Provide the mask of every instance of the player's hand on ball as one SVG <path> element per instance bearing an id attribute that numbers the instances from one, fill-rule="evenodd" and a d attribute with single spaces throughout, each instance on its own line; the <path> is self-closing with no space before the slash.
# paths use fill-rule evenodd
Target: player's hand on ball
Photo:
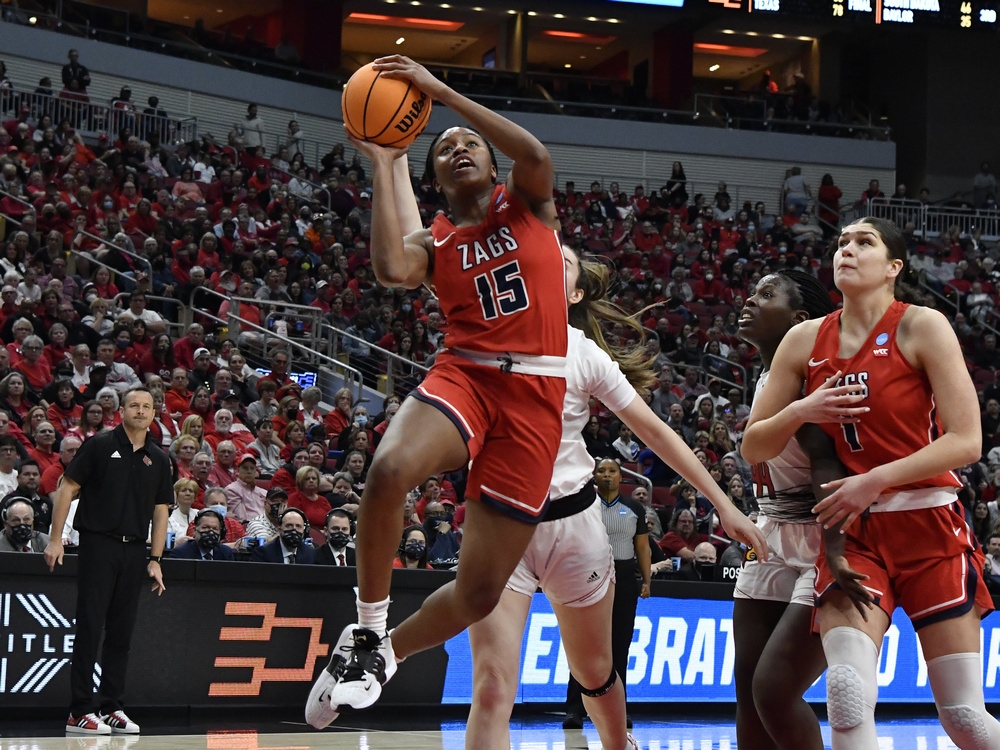
<path id="1" fill-rule="evenodd" d="M 345 128 L 347 139 L 355 148 L 374 162 L 378 159 L 385 159 L 389 161 L 393 161 L 407 154 L 409 145 L 400 148 L 381 146 L 377 144 L 360 140 L 351 135 Z"/>
<path id="2" fill-rule="evenodd" d="M 373 68 L 387 78 L 403 79 L 411 81 L 418 89 L 432 97 L 448 87 L 432 75 L 425 67 L 402 55 L 391 55 L 374 60 Z"/>

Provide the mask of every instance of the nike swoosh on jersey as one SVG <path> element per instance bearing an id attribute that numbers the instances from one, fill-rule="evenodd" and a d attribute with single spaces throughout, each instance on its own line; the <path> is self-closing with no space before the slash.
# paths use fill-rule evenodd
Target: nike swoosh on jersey
<path id="1" fill-rule="evenodd" d="M 819 361 L 815 361 L 812 357 L 807 364 L 811 367 L 815 367 L 823 364 L 828 361 L 828 358 Z"/>
<path id="2" fill-rule="evenodd" d="M 452 236 L 454 236 L 455 232 L 453 232 L 441 240 L 434 239 L 433 243 L 435 247 L 440 247 L 449 241 Z"/>
<path id="3" fill-rule="evenodd" d="M 956 528 L 952 530 L 957 538 L 960 535 L 961 531 L 961 529 L 960 528 Z"/>

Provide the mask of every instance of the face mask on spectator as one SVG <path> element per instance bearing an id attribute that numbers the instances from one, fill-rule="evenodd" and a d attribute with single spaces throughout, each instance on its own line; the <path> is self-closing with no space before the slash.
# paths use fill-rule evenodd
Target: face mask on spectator
<path id="1" fill-rule="evenodd" d="M 32 539 L 33 530 L 31 526 L 22 524 L 12 528 L 10 534 L 15 545 L 25 545 Z"/>
<path id="2" fill-rule="evenodd" d="M 293 529 L 283 530 L 281 536 L 282 540 L 286 547 L 292 549 L 296 549 L 302 543 L 303 535 L 300 531 Z"/>
<path id="3" fill-rule="evenodd" d="M 412 305 L 410 304 L 402 304 L 401 308 L 403 312 L 408 312 L 412 310 Z"/>
<path id="4" fill-rule="evenodd" d="M 695 562 L 694 566 L 699 575 L 700 579 L 703 581 L 714 581 L 715 577 L 715 564 L 710 562 Z"/>
<path id="5" fill-rule="evenodd" d="M 109 210 L 113 208 L 113 202 L 109 200 L 105 201 L 104 200 L 103 206 L 105 210 Z"/>
<path id="6" fill-rule="evenodd" d="M 329 537 L 329 541 L 332 547 L 336 549 L 342 549 L 346 547 L 350 540 L 349 535 L 341 531 L 333 532 Z"/>
<path id="7" fill-rule="evenodd" d="M 414 541 L 406 544 L 404 548 L 404 553 L 407 558 L 414 561 L 418 560 L 423 556 L 425 549 L 425 544 Z"/>
<path id="8" fill-rule="evenodd" d="M 280 514 L 282 508 L 282 504 L 269 504 L 269 515 L 273 518 L 277 518 Z"/>
<path id="9" fill-rule="evenodd" d="M 130 342 L 126 340 L 117 340 L 116 343 L 118 349 L 123 350 L 128 348 Z"/>
<path id="10" fill-rule="evenodd" d="M 206 551 L 210 551 L 216 547 L 219 543 L 220 539 L 219 533 L 213 530 L 209 530 L 204 532 L 200 532 L 198 543 L 199 547 Z"/>
<path id="11" fill-rule="evenodd" d="M 359 415 L 355 417 L 355 421 L 359 426 L 363 426 L 367 424 L 368 419 L 366 415 Z"/>

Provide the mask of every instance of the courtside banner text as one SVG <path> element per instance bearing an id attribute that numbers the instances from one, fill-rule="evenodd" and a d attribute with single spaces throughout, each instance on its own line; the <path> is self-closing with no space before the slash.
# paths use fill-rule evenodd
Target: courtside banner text
<path id="1" fill-rule="evenodd" d="M 629 701 L 735 702 L 732 602 L 653 597 L 639 602 L 627 676 Z M 569 671 L 553 611 L 542 594 L 534 595 L 522 644 L 519 702 L 564 702 Z M 897 609 L 881 650 L 878 677 L 879 703 L 932 703 L 925 664 L 914 632 L 903 612 Z M 471 656 L 468 637 L 465 633 L 445 644 L 449 657 L 443 700 L 447 703 L 466 704 L 471 700 Z M 987 703 L 1000 703 L 1000 617 L 992 616 L 983 621 L 984 683 Z M 813 702 L 825 703 L 825 683 L 823 678 L 808 691 L 806 698 Z"/>

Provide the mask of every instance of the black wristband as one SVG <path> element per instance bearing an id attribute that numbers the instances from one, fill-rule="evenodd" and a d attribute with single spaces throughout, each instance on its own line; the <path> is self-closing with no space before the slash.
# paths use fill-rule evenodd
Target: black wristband
<path id="1" fill-rule="evenodd" d="M 155 562 L 160 563 L 161 559 L 162 559 L 162 555 L 150 555 L 148 559 L 149 559 L 150 562 Z"/>

